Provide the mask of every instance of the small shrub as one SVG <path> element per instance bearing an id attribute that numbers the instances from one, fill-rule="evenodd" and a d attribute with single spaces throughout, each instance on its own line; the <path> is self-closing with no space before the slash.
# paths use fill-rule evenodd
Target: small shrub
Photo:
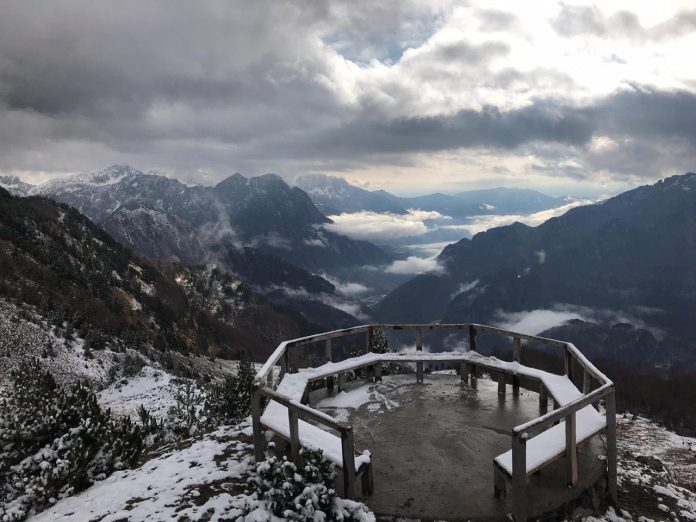
<path id="1" fill-rule="evenodd" d="M 253 364 L 249 360 L 243 359 L 238 364 L 236 374 L 227 377 L 222 381 L 212 382 L 207 388 L 205 407 L 208 416 L 215 424 L 234 424 L 239 422 L 250 414 L 251 400 L 251 388 L 255 375 Z"/>
<path id="2" fill-rule="evenodd" d="M 336 494 L 332 486 L 335 475 L 335 466 L 323 458 L 321 452 L 307 450 L 303 448 L 301 454 L 304 464 L 300 469 L 285 457 L 279 458 L 270 454 L 266 460 L 257 465 L 256 472 L 249 479 L 250 492 L 256 494 L 256 498 L 267 503 L 269 509 L 276 516 L 291 520 L 306 521 L 315 520 L 315 515 L 319 512 L 330 514 Z"/>
<path id="3" fill-rule="evenodd" d="M 339 520 L 344 522 L 374 520 L 374 517 L 362 503 L 346 501 L 338 498 L 332 484 L 336 475 L 335 465 L 324 459 L 321 452 L 303 448 L 300 453 L 304 465 L 298 467 L 285 457 L 279 458 L 269 452 L 265 461 L 258 464 L 248 481 L 250 494 L 276 516 L 285 520 L 302 521 Z M 249 505 L 247 511 L 252 511 L 258 507 Z M 271 443 L 268 450 L 274 449 Z"/>
<path id="4" fill-rule="evenodd" d="M 12 375 L 13 395 L 0 401 L 0 520 L 22 520 L 32 511 L 40 511 L 59 499 L 81 491 L 97 480 L 103 480 L 115 470 L 134 465 L 142 450 L 142 436 L 139 427 L 132 424 L 129 418 L 113 418 L 109 410 L 102 410 L 93 392 L 83 385 L 78 384 L 66 389 L 57 384 L 50 373 L 42 369 L 37 360 L 21 365 Z"/>
<path id="5" fill-rule="evenodd" d="M 144 359 L 139 355 L 130 353 L 126 353 L 123 359 L 122 368 L 122 372 L 125 377 L 132 377 L 136 376 L 145 365 Z"/>

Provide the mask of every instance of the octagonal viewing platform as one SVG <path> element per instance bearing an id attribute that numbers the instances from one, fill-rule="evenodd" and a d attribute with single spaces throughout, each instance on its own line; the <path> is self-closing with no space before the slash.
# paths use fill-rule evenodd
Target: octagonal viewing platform
<path id="1" fill-rule="evenodd" d="M 252 399 L 255 457 L 263 458 L 267 437 L 275 436 L 287 442 L 290 457 L 299 462 L 301 446 L 319 450 L 341 470 L 339 486 L 345 497 L 355 499 L 360 484 L 363 501 L 379 515 L 398 517 L 453 520 L 500 519 L 510 514 L 518 521 L 561 512 L 581 502 L 597 505 L 605 498 L 616 504 L 616 456 L 614 384 L 598 370 L 571 344 L 475 324 L 425 324 L 421 325 L 368 325 L 282 342 L 256 376 Z M 375 353 L 375 331 L 405 333 L 411 329 L 416 349 L 408 353 Z M 555 372 L 523 363 L 527 344 L 545 345 L 563 355 L 563 370 Z M 451 352 L 423 352 L 423 333 L 435 339 L 430 348 L 445 346 L 443 334 L 460 333 L 467 339 Z M 477 352 L 477 337 L 481 333 L 496 339 L 496 354 L 509 351 L 509 361 Z M 449 371 L 428 373 L 429 369 L 447 367 Z M 604 402 L 604 412 L 597 409 L 600 401 Z"/>

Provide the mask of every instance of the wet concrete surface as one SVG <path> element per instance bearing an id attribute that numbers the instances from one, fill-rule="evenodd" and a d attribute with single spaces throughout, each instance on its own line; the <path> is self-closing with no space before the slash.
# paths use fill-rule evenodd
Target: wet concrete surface
<path id="1" fill-rule="evenodd" d="M 538 416 L 538 394 L 521 389 L 520 397 L 513 397 L 510 386 L 503 401 L 499 398 L 496 382 L 480 378 L 475 389 L 461 384 L 458 375 L 426 375 L 425 384 L 416 384 L 414 375 L 397 376 L 385 376 L 383 384 L 370 385 L 372 401 L 355 409 L 324 408 L 326 412 L 349 418 L 353 425 L 356 448 L 371 450 L 376 493 L 363 500 L 376 514 L 412 518 L 446 520 L 496 520 L 504 518 L 511 508 L 504 500 L 497 500 L 493 494 L 493 458 L 511 448 L 511 428 Z M 603 473 L 603 463 L 598 456 L 605 454 L 598 436 L 580 446 L 578 456 L 580 483 L 576 489 L 566 487 L 566 460 L 562 458 L 529 479 L 530 514 L 539 514 L 555 509 L 574 498 L 584 489 L 594 484 Z M 312 393 L 311 401 L 314 405 L 327 395 L 324 390 Z M 348 384 L 348 391 L 365 384 L 358 382 Z"/>

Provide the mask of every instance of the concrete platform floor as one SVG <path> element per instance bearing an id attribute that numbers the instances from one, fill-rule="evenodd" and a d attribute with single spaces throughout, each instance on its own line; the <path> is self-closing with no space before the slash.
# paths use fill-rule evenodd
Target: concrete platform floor
<path id="1" fill-rule="evenodd" d="M 523 389 L 519 397 L 513 397 L 510 385 L 503 401 L 499 398 L 496 382 L 479 377 L 476 390 L 461 384 L 458 375 L 426 375 L 424 384 L 415 384 L 415 375 L 385 376 L 383 384 L 367 385 L 362 381 L 349 382 L 346 389 L 349 393 L 327 395 L 325 390 L 313 391 L 309 400 L 328 413 L 350 420 L 353 424 L 356 449 L 370 449 L 373 456 L 375 494 L 362 500 L 378 515 L 431 520 L 502 520 L 511 509 L 504 500 L 496 500 L 493 494 L 493 458 L 511 448 L 511 427 L 538 416 L 538 394 Z M 597 436 L 580 446 L 578 456 L 580 483 L 576 489 L 567 487 L 565 459 L 561 458 L 529 479 L 530 515 L 538 515 L 556 509 L 577 497 L 582 490 L 593 485 L 603 475 L 603 443 Z M 345 407 L 351 404 L 360 406 L 355 409 Z"/>

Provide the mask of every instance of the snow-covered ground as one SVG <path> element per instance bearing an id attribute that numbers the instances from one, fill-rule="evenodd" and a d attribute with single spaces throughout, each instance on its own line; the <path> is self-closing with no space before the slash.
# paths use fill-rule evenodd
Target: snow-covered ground
<path id="1" fill-rule="evenodd" d="M 44 319 L 30 310 L 22 308 L 4 299 L 0 299 L 0 375 L 0 392 L 7 382 L 10 372 L 24 360 L 35 358 L 39 360 L 45 368 L 50 370 L 59 383 L 68 384 L 79 380 L 86 381 L 98 388 L 109 383 L 109 369 L 121 355 L 109 350 L 97 351 L 92 352 L 89 357 L 85 356 L 83 339 L 76 337 L 71 341 L 58 337 Z"/>
<path id="2" fill-rule="evenodd" d="M 36 522 L 100 520 L 102 522 L 180 520 L 209 520 L 234 519 L 240 512 L 248 498 L 243 493 L 244 488 L 243 475 L 251 469 L 253 462 L 251 444 L 243 429 L 220 429 L 197 440 L 191 440 L 166 450 L 137 469 L 117 472 L 78 495 L 58 502 L 54 507 L 30 519 Z"/>
<path id="3" fill-rule="evenodd" d="M 165 449 L 162 454 L 151 459 L 137 469 L 117 472 L 78 495 L 61 501 L 51 508 L 30 518 L 33 522 L 76 521 L 128 522 L 145 521 L 209 521 L 280 522 L 264 503 L 245 493 L 247 476 L 254 468 L 250 429 L 247 422 L 235 428 L 226 427 L 199 438 L 186 441 Z M 374 522 L 375 516 L 366 511 L 360 518 L 360 522 Z M 337 498 L 337 508 L 356 504 Z"/>
<path id="4" fill-rule="evenodd" d="M 176 402 L 177 392 L 179 387 L 172 375 L 162 370 L 147 366 L 140 370 L 139 374 L 131 378 L 124 378 L 98 393 L 98 401 L 104 408 L 110 408 L 115 415 L 128 416 L 136 418 L 138 408 L 142 405 L 155 417 L 163 417 Z"/>

